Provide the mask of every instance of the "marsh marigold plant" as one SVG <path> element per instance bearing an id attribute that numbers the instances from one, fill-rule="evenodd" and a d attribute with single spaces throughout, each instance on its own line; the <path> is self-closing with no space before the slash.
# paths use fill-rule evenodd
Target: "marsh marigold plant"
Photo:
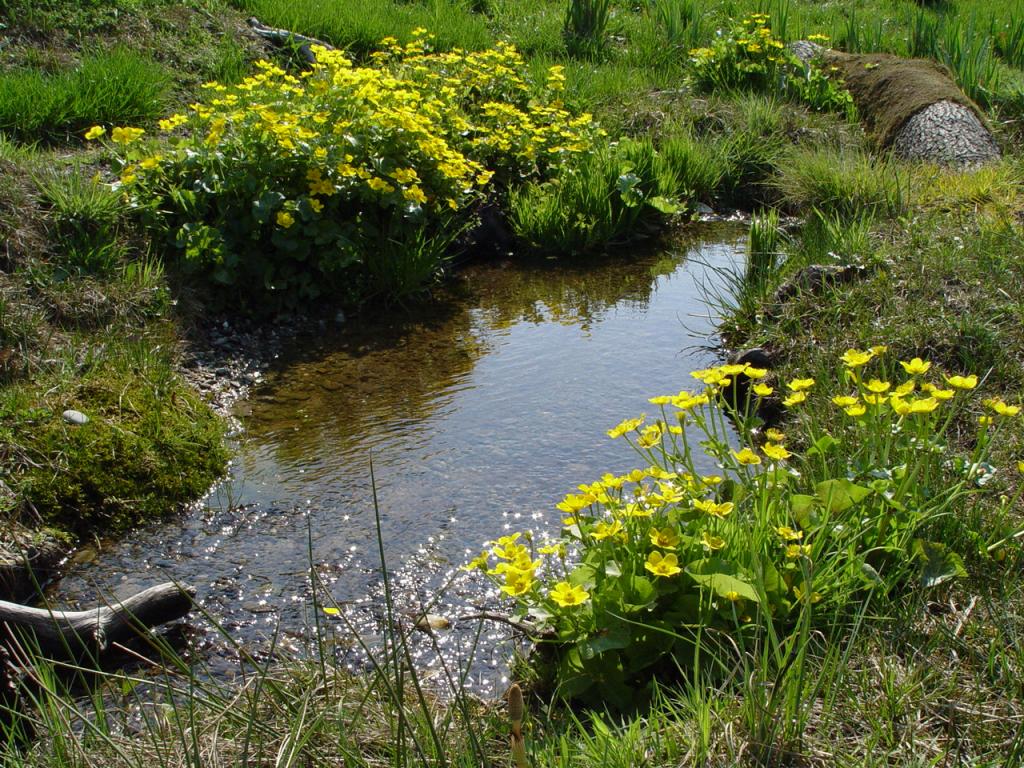
<path id="1" fill-rule="evenodd" d="M 160 122 L 163 142 L 141 141 L 142 130 L 117 126 L 109 134 L 121 164 L 120 183 L 129 201 L 165 228 L 188 265 L 243 294 L 265 300 L 269 293 L 294 304 L 333 291 L 400 290 L 434 274 L 454 237 L 467 226 L 474 209 L 493 187 L 554 174 L 569 157 L 588 152 L 599 132 L 589 114 L 572 115 L 560 101 L 565 78 L 560 66 L 551 67 L 540 81 L 532 80 L 519 53 L 508 43 L 481 52 L 432 53 L 428 34 L 422 31 L 405 47 L 388 38 L 368 66 L 357 66 L 341 52 L 314 47 L 317 60 L 310 70 L 295 75 L 267 62 L 259 62 L 257 73 L 236 85 L 206 84 L 207 98 Z M 105 141 L 106 129 L 96 125 L 85 137 Z"/>
<path id="2" fill-rule="evenodd" d="M 632 703 L 652 678 L 707 668 L 731 670 L 738 653 L 767 636 L 782 637 L 799 626 L 825 625 L 866 601 L 881 601 L 913 582 L 930 588 L 965 573 L 961 555 L 942 542 L 942 531 L 960 523 L 957 513 L 985 482 L 987 450 L 998 435 L 1000 421 L 1020 417 L 1017 405 L 987 399 L 973 452 L 962 456 L 946 439 L 957 416 L 978 408 L 971 400 L 977 376 L 942 376 L 925 360 L 889 361 L 885 347 L 844 353 L 830 384 L 809 376 L 773 383 L 765 370 L 737 364 L 693 372 L 701 388 L 650 398 L 658 413 L 630 418 L 608 429 L 609 438 L 628 441 L 642 458 L 642 468 L 582 484 L 556 505 L 562 519 L 561 536 L 539 547 L 529 532 L 512 533 L 492 543 L 467 568 L 483 571 L 536 627 L 536 638 L 547 651 L 546 677 L 561 696 L 612 706 Z M 777 390 L 788 402 L 787 431 L 800 433 L 799 442 L 757 419 L 761 401 Z M 992 554 L 1002 533 L 971 531 L 979 555 Z M 841 430 L 824 431 L 820 414 L 823 408 L 834 408 Z M 731 421 L 723 401 L 732 402 Z"/>

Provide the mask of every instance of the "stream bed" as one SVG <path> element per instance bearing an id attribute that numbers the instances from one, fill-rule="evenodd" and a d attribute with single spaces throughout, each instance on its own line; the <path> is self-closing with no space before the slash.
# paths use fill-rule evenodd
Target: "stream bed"
<path id="1" fill-rule="evenodd" d="M 509 656 L 507 628 L 456 617 L 497 606 L 496 595 L 457 570 L 490 539 L 528 526 L 542 536 L 557 535 L 562 515 L 554 505 L 578 484 L 637 466 L 639 459 L 624 442 L 607 439 L 606 430 L 624 418 L 654 409 L 646 398 L 693 386 L 689 371 L 716 363 L 714 312 L 707 307 L 708 291 L 724 293 L 723 272 L 742 269 L 745 228 L 705 224 L 659 253 L 578 263 L 501 261 L 470 265 L 429 308 L 385 310 L 329 330 L 278 361 L 261 386 L 236 408 L 242 428 L 229 478 L 190 513 L 101 546 L 68 572 L 51 597 L 57 604 L 90 605 L 100 595 L 119 597 L 169 579 L 194 585 L 206 617 L 196 617 L 209 656 L 228 658 L 222 631 L 241 644 L 265 645 L 272 636 L 280 648 L 298 652 L 320 622 L 343 649 L 352 645 L 350 621 L 371 642 L 380 625 L 382 588 L 374 495 L 380 511 L 380 535 L 398 609 L 411 617 L 424 609 L 454 619 L 451 630 L 436 633 L 420 650 L 427 666 L 442 657 L 474 669 L 466 684 L 484 695 L 499 682 Z M 345 622 L 315 611 L 313 581 L 318 582 L 317 599 L 344 608 Z"/>

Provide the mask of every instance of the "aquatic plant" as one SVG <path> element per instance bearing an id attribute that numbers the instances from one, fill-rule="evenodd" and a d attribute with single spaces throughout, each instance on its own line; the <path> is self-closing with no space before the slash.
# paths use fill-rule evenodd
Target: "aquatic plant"
<path id="1" fill-rule="evenodd" d="M 527 532 L 513 532 L 496 540 L 466 567 L 483 571 L 519 608 L 519 618 L 535 622 L 542 675 L 560 697 L 625 709 L 647 696 L 653 678 L 673 675 L 727 677 L 747 651 L 766 643 L 779 647 L 790 632 L 816 627 L 826 630 L 864 601 L 884 601 L 912 582 L 931 588 L 966 573 L 962 554 L 987 556 L 1008 545 L 1006 536 L 973 530 L 959 540 L 975 541 L 977 552 L 956 552 L 940 529 L 967 524 L 954 515 L 966 498 L 984 485 L 991 470 L 985 460 L 1004 420 L 1018 418 L 1021 408 L 998 399 L 985 400 L 973 451 L 962 455 L 948 446 L 954 420 L 970 407 L 978 376 L 940 376 L 921 358 L 893 363 L 881 346 L 844 353 L 832 391 L 811 377 L 771 383 L 769 371 L 738 363 L 692 373 L 704 388 L 651 398 L 660 415 L 627 419 L 608 431 L 609 437 L 628 441 L 645 465 L 623 475 L 607 474 L 567 495 L 556 507 L 564 514 L 562 533 L 554 541 L 538 542 Z M 798 446 L 778 430 L 759 423 L 758 406 L 768 398 L 781 398 L 796 431 L 807 438 Z M 823 408 L 840 411 L 844 426 L 831 434 L 819 428 Z M 712 475 L 698 470 L 700 453 L 712 457 L 721 469 Z M 720 400 L 733 400 L 738 445 Z"/>

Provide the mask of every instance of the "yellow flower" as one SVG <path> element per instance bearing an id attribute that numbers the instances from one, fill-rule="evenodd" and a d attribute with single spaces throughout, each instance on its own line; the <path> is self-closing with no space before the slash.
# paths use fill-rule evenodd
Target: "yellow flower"
<path id="1" fill-rule="evenodd" d="M 911 412 L 912 406 L 900 397 L 894 395 L 889 399 L 889 403 L 894 412 L 901 416 L 907 415 Z"/>
<path id="2" fill-rule="evenodd" d="M 898 397 L 903 397 L 915 391 L 916 385 L 913 380 L 909 380 L 896 387 L 893 391 L 893 396 Z"/>
<path id="3" fill-rule="evenodd" d="M 316 213 L 321 213 L 324 206 L 322 202 L 316 198 L 310 198 L 309 203 L 312 210 Z"/>
<path id="4" fill-rule="evenodd" d="M 990 426 L 993 422 L 992 416 L 983 415 L 978 417 L 978 421 L 979 425 L 984 426 Z"/>
<path id="5" fill-rule="evenodd" d="M 787 383 L 787 385 L 790 390 L 794 392 L 799 392 L 807 390 L 814 386 L 815 380 L 812 378 L 802 379 L 796 378 Z"/>
<path id="6" fill-rule="evenodd" d="M 680 538 L 676 532 L 670 527 L 666 527 L 662 529 L 652 528 L 649 534 L 650 541 L 653 545 L 662 549 L 673 549 L 678 545 Z"/>
<path id="7" fill-rule="evenodd" d="M 719 484 L 723 482 L 723 477 L 716 475 L 711 475 L 709 476 L 702 476 L 701 479 L 702 484 L 711 487 Z"/>
<path id="8" fill-rule="evenodd" d="M 393 192 L 395 188 L 390 184 L 382 179 L 374 177 L 367 180 L 367 185 L 374 191 L 386 194 Z"/>
<path id="9" fill-rule="evenodd" d="M 891 384 L 880 380 L 875 377 L 865 384 L 866 388 L 871 392 L 877 394 L 881 394 L 886 392 L 891 388 Z"/>
<path id="10" fill-rule="evenodd" d="M 754 379 L 758 379 L 762 378 L 768 374 L 768 369 L 758 368 L 748 365 L 741 371 L 749 378 Z"/>
<path id="11" fill-rule="evenodd" d="M 803 536 L 803 532 L 795 530 L 793 528 L 786 526 L 780 526 L 776 528 L 776 532 L 784 539 L 788 541 L 799 541 Z"/>
<path id="12" fill-rule="evenodd" d="M 634 419 L 628 419 L 621 422 L 607 432 L 608 436 L 613 439 L 619 438 L 625 434 L 638 428 L 644 421 L 646 417 L 642 414 L 641 416 Z"/>
<path id="13" fill-rule="evenodd" d="M 561 607 L 572 607 L 577 606 L 589 600 L 590 594 L 580 586 L 576 585 L 571 585 L 565 581 L 561 581 L 555 585 L 553 589 L 549 591 L 549 597 Z"/>
<path id="14" fill-rule="evenodd" d="M 956 389 L 970 390 L 976 388 L 978 381 L 978 377 L 973 374 L 967 376 L 955 375 L 951 377 L 944 377 L 947 383 Z"/>
<path id="15" fill-rule="evenodd" d="M 623 532 L 623 528 L 622 523 L 618 519 L 610 523 L 604 521 L 597 523 L 591 537 L 597 540 L 602 540 L 617 536 Z"/>
<path id="16" fill-rule="evenodd" d="M 760 457 L 748 447 L 744 447 L 741 451 L 733 451 L 732 453 L 737 462 L 742 465 L 756 465 L 761 463 Z"/>
<path id="17" fill-rule="evenodd" d="M 132 143 L 140 138 L 145 132 L 142 128 L 120 127 L 116 127 L 112 129 L 111 138 L 115 143 L 126 145 Z"/>
<path id="18" fill-rule="evenodd" d="M 160 120 L 158 124 L 161 130 L 166 131 L 170 131 L 188 121 L 187 116 L 180 114 L 175 114 L 167 118 Z"/>
<path id="19" fill-rule="evenodd" d="M 702 500 L 698 499 L 693 501 L 694 508 L 705 512 L 714 517 L 723 518 L 732 512 L 734 508 L 734 502 L 727 502 L 717 503 L 711 500 Z"/>
<path id="20" fill-rule="evenodd" d="M 294 217 L 288 211 L 279 211 L 276 216 L 276 221 L 278 225 L 286 229 L 291 227 L 295 221 Z"/>
<path id="21" fill-rule="evenodd" d="M 713 552 L 723 549 L 727 543 L 723 538 L 709 534 L 706 531 L 702 533 L 701 542 L 702 546 L 706 549 Z"/>
<path id="22" fill-rule="evenodd" d="M 787 559 L 797 559 L 803 556 L 809 556 L 811 551 L 811 546 L 808 544 L 803 545 L 797 544 L 789 544 L 786 549 L 786 555 Z"/>
<path id="23" fill-rule="evenodd" d="M 662 436 L 662 427 L 660 421 L 650 425 L 643 430 L 637 441 L 637 445 L 642 448 L 648 448 L 657 444 L 660 440 Z"/>
<path id="24" fill-rule="evenodd" d="M 934 397 L 914 399 L 910 404 L 911 414 L 925 414 L 933 412 L 939 405 L 939 400 Z"/>
<path id="25" fill-rule="evenodd" d="M 802 391 L 798 391 L 783 400 L 783 405 L 790 407 L 806 401 L 806 393 Z"/>
<path id="26" fill-rule="evenodd" d="M 90 140 L 94 140 L 102 136 L 106 133 L 106 129 L 99 125 L 93 125 L 85 134 L 85 139 Z"/>
<path id="27" fill-rule="evenodd" d="M 767 439 L 776 443 L 782 443 L 785 439 L 785 434 L 774 428 L 768 428 L 764 433 Z"/>
<path id="28" fill-rule="evenodd" d="M 832 402 L 836 405 L 843 408 L 849 407 L 855 405 L 859 402 L 858 398 L 850 396 L 836 396 L 832 398 Z"/>
<path id="29" fill-rule="evenodd" d="M 534 580 L 531 574 L 520 574 L 509 572 L 506 578 L 506 584 L 501 587 L 501 591 L 513 597 L 522 595 L 531 590 Z"/>
<path id="30" fill-rule="evenodd" d="M 888 350 L 887 346 L 881 345 L 877 345 L 870 348 L 871 353 L 876 356 L 883 354 Z"/>
<path id="31" fill-rule="evenodd" d="M 641 503 L 633 502 L 625 505 L 622 510 L 622 515 L 626 517 L 649 517 L 653 515 L 653 510 L 644 506 Z"/>
<path id="32" fill-rule="evenodd" d="M 645 562 L 645 569 L 654 575 L 660 577 L 669 577 L 680 573 L 682 569 L 678 565 L 678 558 L 673 552 L 665 555 L 658 551 L 652 551 Z"/>
<path id="33" fill-rule="evenodd" d="M 596 501 L 596 497 L 592 494 L 568 494 L 561 502 L 556 505 L 557 509 L 566 513 L 573 514 L 591 505 Z"/>
<path id="34" fill-rule="evenodd" d="M 983 401 L 984 405 L 989 408 L 997 414 L 1001 416 L 1015 416 L 1019 414 L 1021 410 L 1019 406 L 1006 404 L 1002 399 L 991 398 Z"/>
<path id="35" fill-rule="evenodd" d="M 855 417 L 863 415 L 866 411 L 865 405 L 861 404 L 856 404 L 844 408 L 844 411 L 848 416 Z"/>
<path id="36" fill-rule="evenodd" d="M 408 200 L 421 204 L 427 203 L 428 199 L 427 195 L 423 192 L 422 188 L 417 185 L 414 185 L 403 191 L 403 197 Z"/>
<path id="37" fill-rule="evenodd" d="M 770 386 L 759 382 L 752 387 L 753 392 L 760 397 L 766 397 L 772 394 L 775 390 Z"/>
<path id="38" fill-rule="evenodd" d="M 873 358 L 874 354 L 870 351 L 861 351 L 853 349 L 848 349 L 842 356 L 842 360 L 846 366 L 852 369 L 865 365 Z"/>
<path id="39" fill-rule="evenodd" d="M 801 585 L 794 585 L 793 588 L 794 595 L 799 602 L 807 601 L 813 604 L 822 601 L 822 595 L 816 591 L 810 591 L 809 595 L 806 582 L 802 582 Z"/>
<path id="40" fill-rule="evenodd" d="M 762 452 L 770 459 L 778 461 L 787 459 L 792 455 L 784 446 L 775 444 L 768 441 L 762 448 Z"/>
<path id="41" fill-rule="evenodd" d="M 880 405 L 885 403 L 888 399 L 888 397 L 884 395 L 871 394 L 867 394 L 863 396 L 865 402 L 871 405 Z"/>
<path id="42" fill-rule="evenodd" d="M 487 551 L 483 551 L 475 558 L 468 563 L 462 566 L 462 570 L 468 571 L 479 570 L 485 570 L 489 562 L 489 554 Z"/>
<path id="43" fill-rule="evenodd" d="M 920 375 L 925 373 L 931 368 L 931 363 L 925 361 L 918 357 L 914 357 L 910 362 L 900 361 L 900 364 L 909 375 Z"/>
<path id="44" fill-rule="evenodd" d="M 725 593 L 723 597 L 731 602 L 737 602 L 742 598 L 738 592 L 730 590 Z"/>

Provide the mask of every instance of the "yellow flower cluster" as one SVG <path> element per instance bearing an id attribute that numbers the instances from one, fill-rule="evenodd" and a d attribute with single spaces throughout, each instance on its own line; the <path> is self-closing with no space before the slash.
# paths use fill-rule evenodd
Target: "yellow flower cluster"
<path id="1" fill-rule="evenodd" d="M 848 349 L 841 357 L 848 378 L 856 387 L 856 392 L 833 396 L 830 401 L 854 419 L 869 413 L 875 415 L 889 412 L 900 418 L 926 416 L 938 410 L 943 403 L 954 399 L 956 395 L 974 389 L 978 383 L 977 375 L 964 375 L 943 376 L 942 383 L 922 380 L 932 369 L 932 363 L 919 357 L 897 362 L 908 378 L 897 384 L 876 376 L 865 379 L 863 369 L 888 350 L 883 346 L 877 346 L 867 350 Z M 1019 407 L 988 399 L 985 403 L 996 415 L 1009 417 L 1019 414 Z M 797 404 L 791 398 L 783 402 L 788 406 Z M 797 381 L 789 383 L 792 389 Z"/>
<path id="2" fill-rule="evenodd" d="M 514 47 L 504 42 L 486 51 L 431 53 L 428 34 L 422 29 L 414 41 L 404 46 L 388 39 L 371 66 L 357 66 L 341 52 L 314 46 L 317 63 L 297 77 L 268 61 L 257 62 L 258 72 L 233 86 L 207 82 L 208 100 L 191 104 L 186 114 L 177 114 L 160 121 L 161 130 L 169 132 L 186 125 L 192 145 L 140 166 L 134 179 L 154 186 L 161 176 L 186 163 L 197 148 L 223 157 L 225 162 L 246 155 L 282 162 L 295 171 L 272 180 L 285 198 L 280 204 L 294 223 L 297 207 L 320 214 L 327 198 L 355 199 L 385 207 L 459 210 L 491 184 L 495 169 L 522 177 L 560 163 L 567 155 L 589 151 L 600 132 L 590 115 L 572 115 L 559 100 L 565 77 L 562 66 L 551 67 L 538 91 L 529 80 L 525 63 Z M 114 128 L 112 140 L 126 144 L 138 138 L 142 129 Z M 311 181 L 305 189 L 294 183 L 294 172 Z M 97 125 L 86 136 L 97 139 L 105 131 Z M 274 217 L 278 227 L 290 228 L 289 218 Z"/>

